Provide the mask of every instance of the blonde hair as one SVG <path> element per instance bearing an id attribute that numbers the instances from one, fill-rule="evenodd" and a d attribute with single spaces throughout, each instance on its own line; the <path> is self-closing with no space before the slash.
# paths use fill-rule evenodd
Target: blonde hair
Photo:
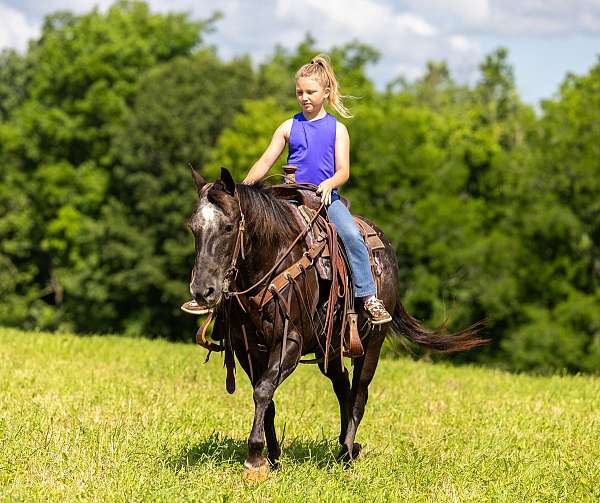
<path id="1" fill-rule="evenodd" d="M 323 54 L 319 54 L 312 59 L 310 63 L 304 65 L 296 72 L 295 79 L 297 80 L 303 77 L 316 79 L 324 88 L 329 88 L 330 92 L 327 99 L 330 106 L 341 116 L 345 118 L 351 118 L 352 116 L 349 110 L 344 104 L 343 100 L 348 97 L 341 94 L 339 90 L 339 85 L 328 57 Z"/>

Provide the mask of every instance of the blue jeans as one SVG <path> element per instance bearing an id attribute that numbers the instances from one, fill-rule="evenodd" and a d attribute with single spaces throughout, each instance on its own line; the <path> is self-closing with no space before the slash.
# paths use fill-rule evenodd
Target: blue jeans
<path id="1" fill-rule="evenodd" d="M 335 226 L 338 234 L 342 240 L 350 262 L 354 283 L 355 297 L 366 297 L 372 295 L 376 295 L 376 288 L 371 269 L 367 248 L 362 235 L 353 218 L 349 211 L 340 200 L 335 200 L 327 207 L 327 213 L 330 220 Z"/>

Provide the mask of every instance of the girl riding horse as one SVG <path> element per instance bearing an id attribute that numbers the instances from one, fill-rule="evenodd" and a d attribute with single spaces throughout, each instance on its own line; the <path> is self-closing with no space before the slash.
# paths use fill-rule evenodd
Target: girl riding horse
<path id="1" fill-rule="evenodd" d="M 326 206 L 329 219 L 334 224 L 347 252 L 354 280 L 354 293 L 356 298 L 362 300 L 363 306 L 373 325 L 386 323 L 392 320 L 382 301 L 376 297 L 376 288 L 369 260 L 368 251 L 362 235 L 349 211 L 340 200 L 337 189 L 348 180 L 350 172 L 349 161 L 349 136 L 345 126 L 325 110 L 325 100 L 341 116 L 347 118 L 352 117 L 344 104 L 337 80 L 330 64 L 323 55 L 318 55 L 298 70 L 295 76 L 297 99 L 302 111 L 284 122 L 277 128 L 267 149 L 252 167 L 243 181 L 244 184 L 252 184 L 261 180 L 281 155 L 285 146 L 289 144 L 287 164 L 297 167 L 296 182 L 308 182 L 318 186 L 317 192 Z M 206 312 L 192 299 L 184 304 L 181 309 L 192 314 L 202 314 Z"/>

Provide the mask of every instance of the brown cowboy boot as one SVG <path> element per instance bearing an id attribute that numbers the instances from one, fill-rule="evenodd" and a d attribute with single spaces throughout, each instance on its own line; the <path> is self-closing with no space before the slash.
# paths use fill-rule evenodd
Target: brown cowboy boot
<path id="1" fill-rule="evenodd" d="M 386 309 L 382 301 L 376 297 L 372 296 L 367 300 L 364 301 L 363 305 L 365 310 L 368 314 L 373 325 L 377 325 L 393 321 L 391 316 Z"/>
<path id="2" fill-rule="evenodd" d="M 181 305 L 180 309 L 185 312 L 190 314 L 197 315 L 202 315 L 207 313 L 210 311 L 207 309 L 199 307 L 201 306 L 194 300 L 190 300 Z"/>

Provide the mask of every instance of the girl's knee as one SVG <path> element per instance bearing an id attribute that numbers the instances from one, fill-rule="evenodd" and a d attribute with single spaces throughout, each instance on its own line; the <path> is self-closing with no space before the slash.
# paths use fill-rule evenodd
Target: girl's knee
<path id="1" fill-rule="evenodd" d="M 352 221 L 347 223 L 345 222 L 339 227 L 336 229 L 344 241 L 354 243 L 362 241 L 362 236 L 356 224 Z"/>

